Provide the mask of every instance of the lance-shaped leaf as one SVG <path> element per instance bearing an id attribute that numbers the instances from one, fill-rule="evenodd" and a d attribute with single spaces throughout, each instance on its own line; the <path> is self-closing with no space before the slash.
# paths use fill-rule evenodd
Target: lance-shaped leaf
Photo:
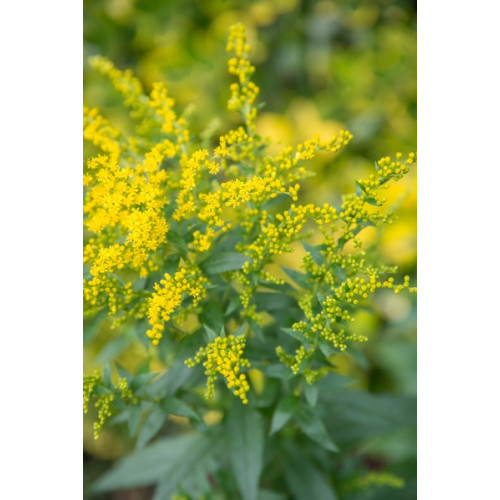
<path id="1" fill-rule="evenodd" d="M 243 500 L 258 500 L 259 480 L 263 465 L 264 441 L 264 424 L 261 416 L 257 411 L 252 408 L 242 404 L 237 400 L 233 405 L 229 414 L 227 423 L 228 435 L 228 442 L 232 467 L 239 490 L 242 496 Z"/>

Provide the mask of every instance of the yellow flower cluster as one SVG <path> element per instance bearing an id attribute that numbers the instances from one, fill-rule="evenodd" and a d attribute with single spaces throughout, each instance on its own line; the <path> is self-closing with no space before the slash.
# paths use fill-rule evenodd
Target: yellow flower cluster
<path id="1" fill-rule="evenodd" d="M 385 266 L 370 267 L 362 249 L 344 250 L 345 244 L 351 240 L 359 246 L 356 236 L 366 226 L 388 221 L 390 217 L 379 208 L 385 201 L 379 194 L 389 180 L 402 178 L 416 158 L 412 152 L 405 160 L 399 152 L 394 159 L 384 157 L 376 163 L 376 173 L 367 179 L 358 179 L 356 192 L 343 198 L 339 210 L 330 205 L 298 204 L 300 181 L 313 174 L 303 165 L 320 151 L 337 152 L 353 138 L 345 129 L 326 141 L 316 135 L 295 148 L 285 147 L 275 156 L 263 154 L 268 142 L 255 134 L 257 86 L 250 80 L 254 69 L 249 60 L 250 51 L 243 24 L 231 27 L 227 50 L 233 54 L 228 62 L 229 73 L 238 78 L 232 85 L 228 108 L 240 112 L 244 124 L 219 137 L 218 145 L 211 151 L 196 145 L 190 135 L 185 118 L 176 116 L 173 100 L 162 83 L 154 84 L 149 96 L 145 95 L 138 79 L 129 71 L 117 70 L 109 60 L 101 57 L 91 58 L 91 65 L 113 83 L 138 123 L 134 137 L 120 134 L 94 109 L 84 108 L 84 135 L 100 152 L 86 162 L 84 177 L 85 194 L 84 209 L 86 234 L 84 296 L 88 314 L 104 308 L 119 321 L 147 317 L 151 326 L 147 333 L 154 345 L 158 345 L 167 322 L 182 313 L 194 312 L 211 284 L 198 265 L 206 258 L 202 255 L 220 244 L 230 252 L 237 251 L 249 258 L 242 268 L 222 277 L 238 281 L 243 316 L 259 320 L 258 312 L 251 299 L 262 284 L 284 284 L 265 267 L 282 254 L 292 251 L 293 243 L 304 238 L 306 225 L 311 221 L 318 225 L 324 237 L 320 260 L 307 253 L 303 263 L 307 285 L 298 302 L 305 316 L 292 327 L 308 340 L 292 356 L 279 347 L 278 355 L 295 373 L 302 372 L 307 380 L 313 380 L 321 373 L 307 366 L 320 342 L 326 342 L 343 351 L 349 340 L 363 340 L 351 334 L 347 325 L 352 319 L 352 308 L 380 288 L 394 289 L 395 294 L 410 288 L 408 278 L 398 285 L 389 276 L 394 270 Z M 216 376 L 223 375 L 230 389 L 246 404 L 249 385 L 241 369 L 250 365 L 242 356 L 246 338 L 230 336 L 218 338 L 198 353 L 193 364 L 203 360 L 208 378 L 208 395 L 213 394 Z M 113 398 L 104 398 L 99 405 L 102 420 L 106 417 Z M 275 202 L 282 203 L 291 198 L 289 209 L 277 213 Z M 223 236 L 228 230 L 234 230 L 235 240 Z M 162 279 L 153 284 L 157 271 L 161 271 Z M 88 392 L 93 390 L 92 379 L 87 379 Z"/>
<path id="2" fill-rule="evenodd" d="M 317 263 L 309 253 L 303 257 L 303 267 L 308 277 L 308 286 L 301 295 L 299 305 L 304 313 L 306 320 L 293 324 L 293 330 L 300 333 L 311 343 L 310 351 L 301 346 L 293 356 L 285 352 L 281 346 L 276 351 L 281 360 L 290 367 L 294 374 L 298 372 L 303 362 L 312 356 L 320 338 L 341 351 L 346 351 L 348 341 L 366 341 L 365 337 L 350 333 L 347 325 L 354 320 L 351 310 L 353 305 L 358 305 L 360 301 L 368 299 L 370 293 L 382 288 L 391 289 L 397 294 L 406 289 L 414 293 L 416 288 L 410 288 L 410 276 L 405 276 L 402 284 L 395 285 L 393 276 L 382 281 L 380 275 L 396 272 L 396 268 L 382 265 L 376 267 L 366 265 L 363 251 L 352 255 L 332 251 L 331 247 L 326 246 L 322 253 L 325 259 L 323 263 Z"/>
<path id="3" fill-rule="evenodd" d="M 270 262 L 274 256 L 293 251 L 290 244 L 301 238 L 300 233 L 308 219 L 314 220 L 318 225 L 332 225 L 338 218 L 336 208 L 326 203 L 320 207 L 313 204 L 299 205 L 292 204 L 288 210 L 281 214 L 276 214 L 270 222 L 266 221 L 268 213 L 263 213 L 258 237 L 246 246 L 241 245 L 237 247 L 252 260 L 245 263 L 242 269 L 242 273 L 238 276 L 239 283 L 243 286 L 240 296 L 246 315 L 253 317 L 252 308 L 247 308 L 257 285 L 247 277 L 252 273 L 256 273 L 262 279 L 272 281 L 272 277 L 264 270 L 264 266 Z"/>
<path id="4" fill-rule="evenodd" d="M 206 398 L 212 398 L 215 390 L 215 382 L 219 373 L 225 378 L 228 388 L 232 390 L 233 394 L 241 399 L 244 405 L 248 403 L 247 394 L 249 390 L 249 385 L 245 374 L 241 373 L 241 369 L 250 366 L 249 361 L 242 357 L 246 341 L 244 336 L 237 336 L 230 335 L 226 337 L 218 337 L 208 345 L 200 349 L 193 359 L 186 360 L 186 364 L 191 367 L 202 362 L 207 376 L 207 385 Z"/>
<path id="5" fill-rule="evenodd" d="M 195 215 L 197 207 L 195 195 L 197 185 L 199 182 L 203 169 L 207 169 L 210 174 L 216 174 L 218 171 L 218 166 L 215 162 L 208 159 L 209 154 L 206 149 L 196 151 L 190 156 L 183 154 L 180 161 L 181 171 L 181 178 L 179 182 L 180 191 L 177 197 L 177 207 L 175 212 L 173 218 L 178 221 L 189 217 Z"/>
<path id="6" fill-rule="evenodd" d="M 115 387 L 108 388 L 104 388 L 106 392 L 97 394 L 97 399 L 95 403 L 95 407 L 98 411 L 98 420 L 93 423 L 94 435 L 94 439 L 98 438 L 101 430 L 106 421 L 112 414 L 112 404 L 117 394 L 124 402 L 128 403 L 137 404 L 138 400 L 134 397 L 132 392 L 128 386 L 127 378 L 120 378 Z M 97 371 L 92 374 L 83 376 L 83 409 L 84 413 L 88 413 L 89 408 L 89 404 L 91 397 L 96 395 L 95 388 L 103 383 L 102 377 Z"/>
<path id="7" fill-rule="evenodd" d="M 160 168 L 163 160 L 177 155 L 177 149 L 171 141 L 166 140 L 154 146 L 144 157 L 143 161 L 133 165 L 124 160 L 110 155 L 98 155 L 87 162 L 86 182 L 87 186 L 84 204 L 85 227 L 97 236 L 89 239 L 84 250 L 84 261 L 89 267 L 90 278 L 84 282 L 84 298 L 90 307 L 107 305 L 111 316 L 132 301 L 133 295 L 130 282 L 122 286 L 113 274 L 125 268 L 137 271 L 140 276 L 147 276 L 150 272 L 158 269 L 158 258 L 156 254 L 166 242 L 166 234 L 169 228 L 163 212 L 167 203 L 166 191 L 168 180 L 166 171 Z M 87 138 L 91 141 L 94 136 L 87 134 Z"/>
<path id="8" fill-rule="evenodd" d="M 229 53 L 234 53 L 235 57 L 230 58 L 228 62 L 228 72 L 238 77 L 238 82 L 231 85 L 231 96 L 228 103 L 228 109 L 238 111 L 241 115 L 246 125 L 249 134 L 253 134 L 255 130 L 255 123 L 257 115 L 257 109 L 255 106 L 255 101 L 260 89 L 250 80 L 250 76 L 254 73 L 255 68 L 249 60 L 249 55 L 251 48 L 246 41 L 246 33 L 244 25 L 240 23 L 231 27 L 229 38 L 226 48 Z"/>
<path id="9" fill-rule="evenodd" d="M 148 304 L 148 318 L 151 328 L 145 333 L 151 338 L 154 345 L 158 345 L 163 333 L 164 324 L 172 318 L 176 310 L 181 304 L 185 296 L 190 296 L 193 300 L 192 307 L 196 307 L 206 294 L 205 286 L 208 282 L 206 278 L 201 275 L 199 270 L 194 267 L 190 268 L 182 267 L 173 275 L 166 273 L 161 281 L 154 285 L 154 292 L 149 299 Z"/>
<path id="10" fill-rule="evenodd" d="M 344 196 L 340 214 L 339 215 L 345 222 L 341 238 L 342 244 L 349 240 L 354 238 L 361 228 L 369 224 L 374 225 L 390 221 L 390 216 L 380 211 L 373 208 L 373 206 L 380 207 L 387 201 L 379 195 L 379 191 L 386 188 L 386 183 L 392 179 L 396 180 L 402 178 L 409 170 L 409 166 L 414 163 L 416 157 L 414 153 L 410 153 L 404 162 L 402 159 L 402 154 L 397 152 L 395 161 L 389 157 L 385 157 L 379 160 L 376 164 L 377 173 L 370 175 L 369 179 L 360 179 L 356 181 L 358 192 Z"/>
<path id="11" fill-rule="evenodd" d="M 348 131 L 344 130 L 340 130 L 338 136 L 336 135 L 332 136 L 328 141 L 322 141 L 319 135 L 315 134 L 312 139 L 306 140 L 303 144 L 299 144 L 297 147 L 296 159 L 313 159 L 317 150 L 322 150 L 334 153 L 338 151 L 349 143 L 353 139 L 353 135 Z"/>
<path id="12" fill-rule="evenodd" d="M 172 98 L 168 97 L 168 92 L 164 84 L 160 82 L 154 82 L 150 97 L 150 106 L 155 110 L 157 115 L 162 119 L 162 123 L 161 130 L 167 134 L 173 132 L 176 119 L 176 115 L 173 109 L 175 102 Z"/>
<path id="13" fill-rule="evenodd" d="M 115 395 L 111 393 L 112 394 L 104 394 L 100 395 L 95 404 L 95 406 L 98 410 L 98 420 L 93 423 L 94 439 L 98 439 L 101 430 L 106 421 L 112 414 L 112 404 L 115 398 Z"/>
<path id="14" fill-rule="evenodd" d="M 389 472 L 381 471 L 370 472 L 362 476 L 357 477 L 346 484 L 346 489 L 352 490 L 357 489 L 366 489 L 372 487 L 376 487 L 387 486 L 393 488 L 403 488 L 405 485 L 405 480 Z"/>
<path id="15" fill-rule="evenodd" d="M 122 71 L 116 68 L 110 60 L 102 56 L 93 56 L 89 58 L 89 63 L 92 68 L 109 79 L 117 91 L 123 96 L 125 105 L 132 109 L 132 116 L 139 119 L 152 114 L 147 101 L 144 97 L 144 93 L 142 85 L 138 79 L 133 74 L 131 70 Z"/>
<path id="16" fill-rule="evenodd" d="M 221 167 L 224 172 L 227 168 L 227 162 L 226 158 L 233 161 L 232 168 L 228 169 L 228 173 L 236 175 L 240 174 L 241 166 L 247 167 L 252 173 L 255 169 L 255 164 L 259 161 L 257 151 L 263 144 L 263 140 L 259 137 L 247 133 L 244 128 L 240 126 L 236 129 L 231 130 L 226 134 L 219 138 L 219 145 L 214 150 L 214 156 L 222 158 Z"/>
<path id="17" fill-rule="evenodd" d="M 83 137 L 99 148 L 109 156 L 105 157 L 97 157 L 93 162 L 102 161 L 108 161 L 113 164 L 117 163 L 123 148 L 119 132 L 110 125 L 99 113 L 97 108 L 91 108 L 84 106 L 83 111 Z"/>
<path id="18" fill-rule="evenodd" d="M 83 412 L 88 413 L 90 399 L 94 393 L 95 387 L 102 382 L 102 376 L 96 371 L 92 374 L 84 375 L 83 380 Z"/>

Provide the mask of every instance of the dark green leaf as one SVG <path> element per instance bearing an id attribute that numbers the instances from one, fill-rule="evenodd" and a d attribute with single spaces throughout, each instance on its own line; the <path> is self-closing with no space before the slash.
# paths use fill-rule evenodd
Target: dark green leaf
<path id="1" fill-rule="evenodd" d="M 102 376 L 102 380 L 104 385 L 106 386 L 110 386 L 111 384 L 111 370 L 110 363 L 106 362 L 103 367 Z"/>
<path id="2" fill-rule="evenodd" d="M 274 378 L 278 378 L 283 380 L 287 380 L 293 377 L 293 373 L 290 368 L 281 363 L 276 363 L 263 367 L 263 372 L 268 376 Z"/>
<path id="3" fill-rule="evenodd" d="M 266 341 L 265 340 L 264 333 L 260 325 L 254 320 L 250 318 L 247 318 L 247 322 L 250 328 L 250 329 L 254 334 L 256 338 L 262 342 Z"/>
<path id="4" fill-rule="evenodd" d="M 304 274 L 298 271 L 285 267 L 282 266 L 281 269 L 298 285 L 302 288 L 307 288 L 308 286 L 307 280 L 307 276 Z"/>
<path id="5" fill-rule="evenodd" d="M 273 414 L 271 425 L 270 434 L 271 435 L 280 430 L 290 419 L 294 415 L 297 410 L 299 406 L 299 399 L 293 396 L 289 396 L 281 400 L 277 406 Z"/>
<path id="6" fill-rule="evenodd" d="M 190 434 L 162 439 L 143 449 L 134 452 L 118 462 L 118 464 L 100 478 L 93 487 L 93 491 L 107 491 L 154 484 L 161 479 L 170 479 L 174 486 L 178 483 L 179 479 L 188 475 L 191 469 L 213 445 L 207 437 L 199 434 L 191 433 Z"/>
<path id="7" fill-rule="evenodd" d="M 303 333 L 295 330 L 292 328 L 287 328 L 281 327 L 283 328 L 279 328 L 288 335 L 294 338 L 295 339 L 300 341 L 307 344 L 307 340 Z"/>
<path id="8" fill-rule="evenodd" d="M 296 301 L 291 297 L 282 293 L 258 292 L 254 294 L 254 300 L 258 310 L 268 311 L 268 312 L 288 310 L 296 306 Z"/>
<path id="9" fill-rule="evenodd" d="M 310 406 L 314 407 L 316 405 L 318 397 L 319 391 L 319 387 L 316 383 L 314 384 L 306 384 L 305 387 L 305 395 L 308 402 Z"/>
<path id="10" fill-rule="evenodd" d="M 233 335 L 236 337 L 243 335 L 244 335 L 245 332 L 247 328 L 247 323 L 243 322 L 233 333 Z"/>
<path id="11" fill-rule="evenodd" d="M 148 414 L 140 430 L 138 435 L 136 444 L 136 448 L 139 449 L 143 448 L 158 432 L 162 427 L 167 417 L 165 413 L 162 409 L 158 407 L 154 407 L 152 411 Z"/>
<path id="12" fill-rule="evenodd" d="M 196 462 L 192 463 L 188 460 L 184 463 L 179 463 L 177 467 L 173 468 L 160 482 L 155 490 L 153 500 L 171 500 L 176 492 L 187 496 L 193 499 L 206 498 L 206 492 L 214 488 L 209 484 L 209 478 L 220 466 L 220 460 L 217 460 L 221 442 L 214 443 L 213 441 L 209 449 L 203 449 L 195 458 Z"/>
<path id="13" fill-rule="evenodd" d="M 339 352 L 330 341 L 325 340 L 324 338 L 320 337 L 318 340 L 318 345 L 322 353 L 327 357 L 335 353 Z"/>
<path id="14" fill-rule="evenodd" d="M 94 318 L 90 319 L 84 321 L 83 332 L 83 343 L 85 344 L 92 340 L 99 330 L 103 323 L 103 320 L 106 315 L 106 311 L 102 309 Z"/>
<path id="15" fill-rule="evenodd" d="M 113 360 L 115 358 L 127 348 L 129 341 L 127 337 L 122 336 L 114 339 L 103 347 L 95 359 L 95 363 L 101 363 L 107 361 Z"/>
<path id="16" fill-rule="evenodd" d="M 243 500 L 257 500 L 259 485 L 259 480 L 263 464 L 264 442 L 264 427 L 262 417 L 258 412 L 239 401 L 235 401 L 228 416 L 227 426 L 228 432 L 228 442 L 232 468 L 234 472 L 237 484 Z"/>
<path id="17" fill-rule="evenodd" d="M 332 265 L 332 269 L 334 274 L 339 280 L 343 282 L 346 281 L 346 273 L 344 269 L 339 264 L 335 263 Z"/>
<path id="18" fill-rule="evenodd" d="M 321 248 L 317 246 L 313 246 L 303 241 L 301 242 L 305 250 L 310 254 L 314 261 L 317 265 L 321 265 L 324 264 L 324 257 L 322 253 L 321 255 L 320 249 Z"/>
<path id="19" fill-rule="evenodd" d="M 224 272 L 232 271 L 241 269 L 245 263 L 251 260 L 246 256 L 237 252 L 219 252 L 211 256 L 200 264 L 200 268 L 207 274 L 218 274 Z"/>
<path id="20" fill-rule="evenodd" d="M 182 386 L 189 377 L 192 371 L 184 362 L 182 359 L 176 359 L 172 366 L 168 368 L 167 372 L 163 374 L 157 379 L 147 386 L 147 393 L 152 397 L 161 397 L 173 394 Z"/>
<path id="21" fill-rule="evenodd" d="M 186 255 L 188 250 L 187 244 L 186 243 L 180 234 L 175 231 L 171 230 L 169 230 L 166 236 L 167 240 L 180 250 L 182 255 Z"/>
<path id="22" fill-rule="evenodd" d="M 132 374 L 127 371 L 120 363 L 116 362 L 115 361 L 115 366 L 117 370 L 118 374 L 120 378 L 124 378 L 130 383 L 131 380 L 133 376 L 132 375 Z"/>
<path id="23" fill-rule="evenodd" d="M 163 276 L 166 272 L 167 273 L 171 275 L 175 274 L 178 268 L 180 260 L 180 256 L 176 254 L 172 254 L 165 259 L 162 269 L 162 274 Z"/>
<path id="24" fill-rule="evenodd" d="M 209 341 L 214 341 L 219 335 L 211 328 L 207 325 L 203 325 L 204 328 L 207 334 Z"/>
<path id="25" fill-rule="evenodd" d="M 202 324 L 207 325 L 215 332 L 220 332 L 223 326 L 224 322 L 224 316 L 220 304 L 214 301 L 209 301 L 203 304 L 203 310 L 200 316 L 200 320 Z"/>
<path id="26" fill-rule="evenodd" d="M 228 316 L 234 312 L 241 306 L 241 302 L 239 297 L 235 290 L 231 288 L 230 291 L 234 293 L 234 294 L 231 299 L 225 312 L 225 316 Z"/>
<path id="27" fill-rule="evenodd" d="M 338 452 L 338 449 L 329 436 L 323 423 L 312 408 L 304 405 L 296 415 L 296 421 L 301 429 L 308 437 L 316 442 L 326 449 L 333 452 Z"/>
<path id="28" fill-rule="evenodd" d="M 166 413 L 176 415 L 184 417 L 193 418 L 201 422 L 201 417 L 191 408 L 184 402 L 180 399 L 170 396 L 163 399 L 161 403 L 161 406 Z"/>
<path id="29" fill-rule="evenodd" d="M 284 293 L 294 292 L 295 290 L 296 289 L 287 283 L 276 283 L 268 281 L 261 281 L 260 284 L 263 288 L 266 288 L 278 291 Z"/>
<path id="30" fill-rule="evenodd" d="M 259 490 L 258 496 L 258 500 L 287 500 L 288 498 L 286 494 L 276 492 L 268 490 L 262 490 Z"/>
<path id="31" fill-rule="evenodd" d="M 333 391 L 328 388 L 327 382 L 322 381 L 318 382 L 324 387 L 321 393 L 321 400 L 318 406 L 324 416 L 325 425 L 336 441 L 341 442 L 356 440 L 416 426 L 416 397 L 380 394 L 373 394 L 358 389 L 340 388 Z"/>
<path id="32" fill-rule="evenodd" d="M 129 418 L 129 412 L 128 410 L 124 410 L 110 418 L 110 420 L 106 423 L 109 425 L 116 425 L 122 423 L 127 422 Z"/>
<path id="33" fill-rule="evenodd" d="M 136 435 L 141 419 L 143 411 L 143 407 L 139 405 L 129 408 L 129 418 L 127 422 L 130 436 L 133 437 Z"/>
<path id="34" fill-rule="evenodd" d="M 112 394 L 112 392 L 108 387 L 104 387 L 104 386 L 99 385 L 94 388 L 93 394 L 98 395 L 108 394 Z"/>
<path id="35" fill-rule="evenodd" d="M 289 451 L 283 454 L 284 469 L 286 482 L 290 492 L 294 500 L 338 500 L 335 492 L 312 462 L 308 460 L 306 456 L 298 451 Z"/>
<path id="36" fill-rule="evenodd" d="M 158 374 L 154 372 L 152 373 L 143 373 L 135 376 L 132 381 L 130 385 L 131 389 L 135 392 L 136 391 L 140 388 L 147 384 L 158 375 Z"/>

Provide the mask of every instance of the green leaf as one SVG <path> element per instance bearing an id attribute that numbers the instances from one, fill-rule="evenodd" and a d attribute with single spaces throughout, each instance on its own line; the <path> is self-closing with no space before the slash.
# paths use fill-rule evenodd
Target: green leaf
<path id="1" fill-rule="evenodd" d="M 162 479 L 155 490 L 153 500 L 172 500 L 174 493 L 179 493 L 193 499 L 206 498 L 206 493 L 214 488 L 209 481 L 210 476 L 220 467 L 220 460 L 218 460 L 219 451 L 221 447 L 219 442 L 212 442 L 210 448 L 202 451 L 196 458 L 196 460 L 188 470 L 185 465 L 181 463 L 168 474 L 166 478 Z"/>
<path id="2" fill-rule="evenodd" d="M 214 341 L 219 335 L 211 328 L 207 325 L 203 325 L 204 328 L 207 334 L 209 341 Z"/>
<path id="3" fill-rule="evenodd" d="M 272 314 L 273 312 L 277 311 L 281 312 L 289 310 L 290 311 L 297 307 L 297 304 L 294 298 L 286 294 L 281 293 L 261 292 L 254 293 L 254 301 L 257 307 L 257 310 L 267 311 Z"/>
<path id="4" fill-rule="evenodd" d="M 303 241 L 301 242 L 305 250 L 310 254 L 314 261 L 317 265 L 321 265 L 324 264 L 324 258 L 323 254 L 321 254 L 320 250 L 321 246 L 313 246 Z"/>
<path id="5" fill-rule="evenodd" d="M 169 230 L 166 235 L 166 239 L 181 251 L 181 253 L 183 256 L 187 254 L 188 250 L 187 244 L 179 233 L 173 230 Z"/>
<path id="6" fill-rule="evenodd" d="M 115 366 L 117 371 L 120 378 L 124 378 L 126 379 L 129 384 L 133 377 L 132 374 L 127 371 L 120 363 L 116 362 L 115 361 Z"/>
<path id="7" fill-rule="evenodd" d="M 209 301 L 203 304 L 203 310 L 200 316 L 200 322 L 205 325 L 209 326 L 214 332 L 220 332 L 223 326 L 224 322 L 224 316 L 220 304 L 214 301 Z"/>
<path id="8" fill-rule="evenodd" d="M 319 386 L 316 384 L 306 384 L 305 389 L 305 395 L 308 402 L 311 407 L 313 407 L 316 405 L 318 398 L 319 390 Z"/>
<path id="9" fill-rule="evenodd" d="M 201 328 L 183 339 L 179 343 L 171 366 L 167 368 L 167 371 L 147 386 L 147 393 L 153 398 L 159 397 L 162 398 L 169 395 L 173 395 L 179 388 L 187 384 L 190 377 L 197 378 L 197 369 L 188 367 L 185 363 L 186 359 L 194 356 L 200 346 L 204 344 L 203 335 L 203 330 Z"/>
<path id="10" fill-rule="evenodd" d="M 294 376 L 293 372 L 286 366 L 282 363 L 276 363 L 262 367 L 262 370 L 267 376 L 284 380 L 288 380 Z"/>
<path id="11" fill-rule="evenodd" d="M 162 399 L 161 406 L 165 412 L 179 416 L 191 418 L 201 421 L 201 417 L 190 407 L 186 403 L 179 399 L 171 396 Z"/>
<path id="12" fill-rule="evenodd" d="M 251 260 L 246 256 L 237 252 L 219 252 L 211 256 L 200 264 L 200 268 L 207 274 L 218 274 L 225 272 L 237 270 L 241 269 L 246 262 Z"/>
<path id="13" fill-rule="evenodd" d="M 85 344 L 92 340 L 99 330 L 103 323 L 102 319 L 103 320 L 106 315 L 106 310 L 101 310 L 96 316 L 90 319 L 84 320 L 83 333 L 83 343 Z"/>
<path id="14" fill-rule="evenodd" d="M 263 490 L 259 490 L 258 499 L 259 500 L 286 500 L 288 499 L 287 495 L 286 495 L 282 493 L 278 493 L 273 491 L 267 490 L 261 489 Z"/>
<path id="15" fill-rule="evenodd" d="M 260 285 L 261 287 L 279 291 L 279 292 L 288 294 L 295 291 L 295 288 L 290 285 L 291 284 L 285 283 L 276 283 L 268 281 L 260 281 Z"/>
<path id="16" fill-rule="evenodd" d="M 95 363 L 100 363 L 108 361 L 114 359 L 128 347 L 129 341 L 127 337 L 122 336 L 114 339 L 103 347 L 98 354 L 95 359 Z"/>
<path id="17" fill-rule="evenodd" d="M 163 276 L 166 272 L 167 273 L 171 275 L 175 274 L 178 268 L 180 260 L 180 256 L 177 254 L 172 254 L 167 257 L 164 262 L 162 270 L 162 274 Z"/>
<path id="18" fill-rule="evenodd" d="M 264 333 L 261 327 L 256 321 L 251 318 L 247 318 L 246 320 L 250 328 L 250 329 L 254 334 L 257 339 L 262 342 L 266 342 L 265 341 Z"/>
<path id="19" fill-rule="evenodd" d="M 367 197 L 363 200 L 367 203 L 373 206 L 381 206 L 381 202 L 380 204 L 374 197 Z"/>
<path id="20" fill-rule="evenodd" d="M 330 389 L 328 381 L 320 380 L 321 399 L 318 408 L 328 430 L 337 442 L 350 442 L 407 428 L 414 428 L 416 424 L 416 398 L 402 395 L 374 394 L 362 390 L 351 388 L 338 388 L 334 391 Z"/>
<path id="21" fill-rule="evenodd" d="M 143 406 L 137 405 L 139 406 L 134 406 L 129 409 L 129 417 L 127 422 L 128 426 L 128 430 L 131 437 L 134 437 L 137 433 L 142 416 L 143 410 Z"/>
<path id="22" fill-rule="evenodd" d="M 233 333 L 234 336 L 237 337 L 245 334 L 248 325 L 244 321 Z"/>
<path id="23" fill-rule="evenodd" d="M 304 274 L 296 270 L 281 266 L 281 269 L 298 285 L 302 288 L 306 288 L 308 287 L 307 276 Z"/>
<path id="24" fill-rule="evenodd" d="M 252 408 L 242 404 L 240 401 L 236 401 L 229 412 L 227 424 L 229 450 L 231 461 L 231 465 L 234 472 L 237 484 L 243 500 L 257 500 L 259 487 L 259 480 L 263 465 L 264 441 L 264 427 L 262 418 L 260 414 Z"/>
<path id="25" fill-rule="evenodd" d="M 288 335 L 299 341 L 303 343 L 307 343 L 308 342 L 306 338 L 302 332 L 297 331 L 292 328 L 287 328 L 281 327 L 280 329 Z"/>
<path id="26" fill-rule="evenodd" d="M 135 376 L 132 381 L 130 385 L 131 390 L 134 392 L 141 388 L 147 384 L 158 375 L 157 373 L 153 372 L 151 373 L 143 373 Z"/>
<path id="27" fill-rule="evenodd" d="M 281 400 L 274 411 L 271 423 L 270 435 L 274 434 L 282 428 L 290 419 L 296 412 L 299 406 L 299 400 L 294 396 L 290 396 Z"/>
<path id="28" fill-rule="evenodd" d="M 361 185 L 361 184 L 357 182 L 359 181 L 355 181 L 355 194 L 358 196 L 362 195 L 363 192 L 365 192 L 365 187 Z"/>
<path id="29" fill-rule="evenodd" d="M 229 316 L 230 315 L 234 312 L 241 306 L 241 302 L 239 296 L 236 291 L 232 288 L 229 288 L 229 292 L 233 295 L 232 296 L 225 312 L 225 316 Z"/>
<path id="30" fill-rule="evenodd" d="M 185 435 L 161 439 L 143 449 L 134 452 L 118 462 L 118 464 L 100 478 L 93 486 L 93 491 L 100 492 L 156 484 L 160 479 L 170 480 L 174 487 L 183 478 L 189 475 L 192 468 L 213 446 L 210 439 L 200 434 L 191 433 Z"/>
<path id="31" fill-rule="evenodd" d="M 333 354 L 338 352 L 340 351 L 336 348 L 334 346 L 331 342 L 324 339 L 324 338 L 320 337 L 318 340 L 318 345 L 322 353 L 327 357 L 328 357 Z"/>
<path id="32" fill-rule="evenodd" d="M 332 452 L 338 452 L 338 449 L 329 436 L 323 423 L 319 418 L 311 407 L 304 406 L 297 414 L 295 418 L 300 428 L 308 437 L 316 442 L 326 449 Z"/>
<path id="33" fill-rule="evenodd" d="M 335 492 L 315 466 L 304 454 L 294 449 L 290 449 L 281 455 L 284 465 L 285 481 L 294 500 L 338 500 Z"/>
<path id="34" fill-rule="evenodd" d="M 176 359 L 172 366 L 168 368 L 168 370 L 157 379 L 147 386 L 147 393 L 154 398 L 174 394 L 185 382 L 191 374 L 192 370 L 185 364 L 183 359 Z"/>
<path id="35" fill-rule="evenodd" d="M 140 430 L 138 435 L 136 444 L 136 448 L 139 449 L 143 448 L 158 432 L 162 427 L 167 417 L 164 411 L 160 407 L 155 407 L 147 416 Z"/>
<path id="36" fill-rule="evenodd" d="M 107 387 L 105 387 L 101 385 L 97 385 L 94 389 L 93 394 L 97 395 L 101 395 L 105 394 L 108 395 L 114 393 Z"/>
<path id="37" fill-rule="evenodd" d="M 102 377 L 103 385 L 108 386 L 112 385 L 111 384 L 111 369 L 110 365 L 107 361 L 103 366 Z"/>
<path id="38" fill-rule="evenodd" d="M 332 269 L 334 274 L 339 280 L 343 282 L 346 281 L 346 273 L 343 267 L 336 263 L 335 262 L 332 266 Z"/>

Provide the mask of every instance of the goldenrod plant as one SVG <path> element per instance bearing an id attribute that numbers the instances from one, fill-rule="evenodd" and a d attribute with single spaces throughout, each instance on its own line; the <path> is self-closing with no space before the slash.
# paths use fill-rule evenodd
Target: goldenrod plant
<path id="1" fill-rule="evenodd" d="M 413 406 L 387 421 L 383 419 L 399 404 L 396 396 L 379 397 L 347 386 L 349 379 L 336 371 L 336 355 L 367 339 L 353 328 L 358 311 L 370 309 L 373 297 L 385 288 L 396 294 L 416 291 L 408 276 L 399 278 L 396 267 L 384 261 L 376 247 L 362 239 L 367 226 L 381 232 L 394 218 L 383 195 L 386 188 L 406 175 L 417 161 L 414 152 L 379 158 L 368 178 L 353 179 L 353 189 L 340 199 L 301 203 L 301 185 L 315 173 L 307 165 L 321 151 L 333 161 L 354 137 L 345 129 L 330 137 L 311 136 L 309 140 L 270 155 L 271 139 L 256 133 L 259 89 L 252 79 L 254 70 L 243 24 L 232 25 L 227 44 L 229 74 L 235 78 L 229 89 L 228 111 L 240 113 L 241 123 L 209 144 L 190 130 L 189 113 L 179 113 L 165 85 L 157 82 L 147 95 L 140 81 L 129 71 L 118 70 L 106 57 L 92 56 L 90 66 L 110 80 L 136 124 L 133 132 L 116 128 L 94 108 L 84 107 L 84 136 L 90 152 L 84 167 L 84 313 L 90 332 L 109 327 L 119 332 L 108 351 L 103 368 L 84 377 L 84 412 L 95 413 L 94 438 L 113 425 L 126 427 L 137 448 L 94 484 L 95 492 L 154 484 L 156 499 L 306 499 L 361 498 L 360 491 L 403 488 L 404 481 L 388 470 L 368 470 L 360 456 L 348 452 L 351 435 L 341 434 L 353 405 L 361 406 L 362 420 L 378 419 L 379 427 L 406 425 L 413 417 Z M 116 361 L 124 337 L 142 346 L 144 363 L 133 370 Z M 287 267 L 285 255 L 301 254 L 301 266 Z"/>

